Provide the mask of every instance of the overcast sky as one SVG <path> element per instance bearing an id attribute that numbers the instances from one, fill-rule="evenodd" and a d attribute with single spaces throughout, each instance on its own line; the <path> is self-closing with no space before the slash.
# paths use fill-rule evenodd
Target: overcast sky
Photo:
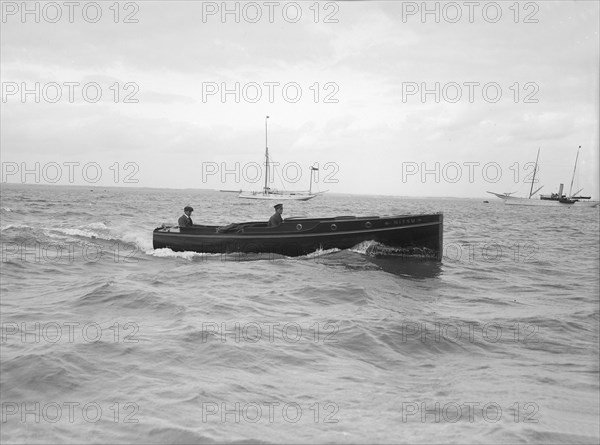
<path id="1" fill-rule="evenodd" d="M 222 2 L 122 2 L 116 7 L 114 1 L 93 3 L 2 2 L 1 59 L 2 96 L 1 113 L 2 180 L 13 183 L 76 184 L 182 188 L 261 189 L 265 142 L 265 118 L 268 114 L 268 143 L 275 165 L 273 187 L 295 190 L 308 189 L 310 164 L 321 167 L 314 189 L 334 192 L 410 196 L 484 197 L 487 190 L 525 195 L 530 186 L 525 182 L 540 148 L 538 179 L 543 192 L 556 191 L 561 181 L 569 188 L 578 145 L 582 146 L 574 185 L 598 199 L 599 155 L 599 5 L 598 1 L 520 2 L 228 2 L 224 12 Z"/>

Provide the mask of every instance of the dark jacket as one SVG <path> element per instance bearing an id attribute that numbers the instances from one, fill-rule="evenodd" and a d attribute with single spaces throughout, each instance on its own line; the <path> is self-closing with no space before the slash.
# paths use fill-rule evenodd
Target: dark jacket
<path id="1" fill-rule="evenodd" d="M 270 217 L 268 224 L 268 227 L 278 227 L 283 221 L 283 219 L 279 213 L 275 213 L 274 215 Z"/>
<path id="2" fill-rule="evenodd" d="M 178 223 L 179 227 L 187 227 L 192 225 L 193 223 L 191 218 L 184 214 L 178 219 Z"/>

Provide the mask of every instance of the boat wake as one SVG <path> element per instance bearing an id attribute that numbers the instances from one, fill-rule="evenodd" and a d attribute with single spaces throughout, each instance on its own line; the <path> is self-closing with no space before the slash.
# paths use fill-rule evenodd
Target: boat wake
<path id="1" fill-rule="evenodd" d="M 182 258 L 191 261 L 218 259 L 225 261 L 248 261 L 271 260 L 279 258 L 285 259 L 286 258 L 290 259 L 294 257 L 271 253 L 259 252 L 255 253 L 241 252 L 217 253 L 200 253 L 192 251 L 174 251 L 169 248 L 160 248 L 158 249 L 148 249 L 145 253 L 152 256 L 162 258 Z M 402 248 L 387 246 L 381 243 L 374 241 L 364 241 L 347 250 L 347 251 L 373 258 L 380 258 L 384 257 L 392 260 L 405 259 L 410 259 L 412 260 L 437 258 L 436 252 L 430 249 L 413 247 L 409 248 Z M 297 258 L 312 260 L 342 252 L 343 250 L 338 248 L 324 249 L 320 248 L 317 250 Z"/>
<path id="2" fill-rule="evenodd" d="M 164 258 L 182 258 L 187 260 L 192 261 L 196 258 L 203 258 L 211 256 L 216 256 L 220 254 L 199 253 L 191 251 L 176 252 L 168 248 L 161 248 L 159 249 L 152 249 L 146 252 L 148 254 L 155 257 Z"/>
<path id="3" fill-rule="evenodd" d="M 369 252 L 377 246 L 383 246 L 382 244 L 375 241 L 364 241 L 360 243 L 349 249 L 350 251 L 364 255 L 369 255 Z"/>
<path id="4" fill-rule="evenodd" d="M 326 249 L 321 249 L 321 248 L 316 251 L 308 254 L 303 257 L 305 258 L 312 259 L 328 255 L 335 253 L 340 252 L 340 249 L 336 248 Z"/>
<path id="5" fill-rule="evenodd" d="M 152 252 L 151 240 L 144 229 L 137 230 L 128 226 L 114 226 L 104 222 L 95 222 L 80 225 L 62 226 L 11 224 L 1 227 L 2 239 L 7 248 L 5 257 L 17 261 L 31 261 L 38 262 L 43 261 L 57 263 L 71 263 L 77 259 L 95 262 L 102 258 L 112 261 L 130 262 L 135 260 L 139 253 L 148 253 Z"/>
<path id="6" fill-rule="evenodd" d="M 434 250 L 423 247 L 408 247 L 404 248 L 387 246 L 387 245 L 374 241 L 364 241 L 348 250 L 371 257 L 394 257 L 412 259 L 435 259 L 438 255 Z"/>

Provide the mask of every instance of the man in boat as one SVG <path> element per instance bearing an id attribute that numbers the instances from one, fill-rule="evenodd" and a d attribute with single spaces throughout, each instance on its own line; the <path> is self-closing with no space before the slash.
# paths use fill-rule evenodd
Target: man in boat
<path id="1" fill-rule="evenodd" d="M 275 208 L 275 213 L 270 218 L 268 223 L 268 227 L 278 227 L 283 221 L 282 215 L 283 211 L 283 204 L 277 204 L 273 207 Z"/>
<path id="2" fill-rule="evenodd" d="M 179 227 L 188 227 L 193 225 L 193 223 L 191 217 L 191 213 L 195 210 L 190 206 L 186 206 L 184 209 L 184 214 L 178 219 L 178 223 Z"/>

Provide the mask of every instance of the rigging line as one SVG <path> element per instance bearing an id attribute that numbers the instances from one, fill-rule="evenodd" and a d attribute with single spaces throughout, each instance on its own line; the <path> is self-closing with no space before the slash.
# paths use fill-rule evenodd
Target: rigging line
<path id="1" fill-rule="evenodd" d="M 571 198 L 572 194 L 572 190 L 574 178 L 575 178 L 577 164 L 580 148 L 581 150 L 581 146 L 579 146 L 577 153 L 571 180 L 569 191 L 569 196 L 567 197 Z"/>
<path id="2" fill-rule="evenodd" d="M 270 163 L 273 168 L 274 175 L 276 175 L 279 181 L 282 185 L 282 190 L 286 192 L 288 191 L 286 187 L 285 186 L 285 182 L 278 172 L 274 167 L 273 164 L 277 163 L 271 155 L 269 155 L 270 161 Z M 295 182 L 292 184 L 296 184 L 302 180 L 302 176 L 303 176 L 302 170 L 300 170 L 300 178 Z M 315 181 L 317 185 L 318 192 L 316 193 L 320 192 L 320 187 L 319 187 L 317 182 Z M 300 190 L 305 190 L 301 187 L 300 185 Z"/>
<path id="3" fill-rule="evenodd" d="M 276 163 L 278 164 L 270 154 L 270 164 L 269 168 L 272 168 L 273 174 L 277 176 L 277 178 L 281 184 L 283 191 L 287 191 L 286 186 L 285 188 L 285 183 L 277 171 L 277 170 L 274 165 Z"/>

